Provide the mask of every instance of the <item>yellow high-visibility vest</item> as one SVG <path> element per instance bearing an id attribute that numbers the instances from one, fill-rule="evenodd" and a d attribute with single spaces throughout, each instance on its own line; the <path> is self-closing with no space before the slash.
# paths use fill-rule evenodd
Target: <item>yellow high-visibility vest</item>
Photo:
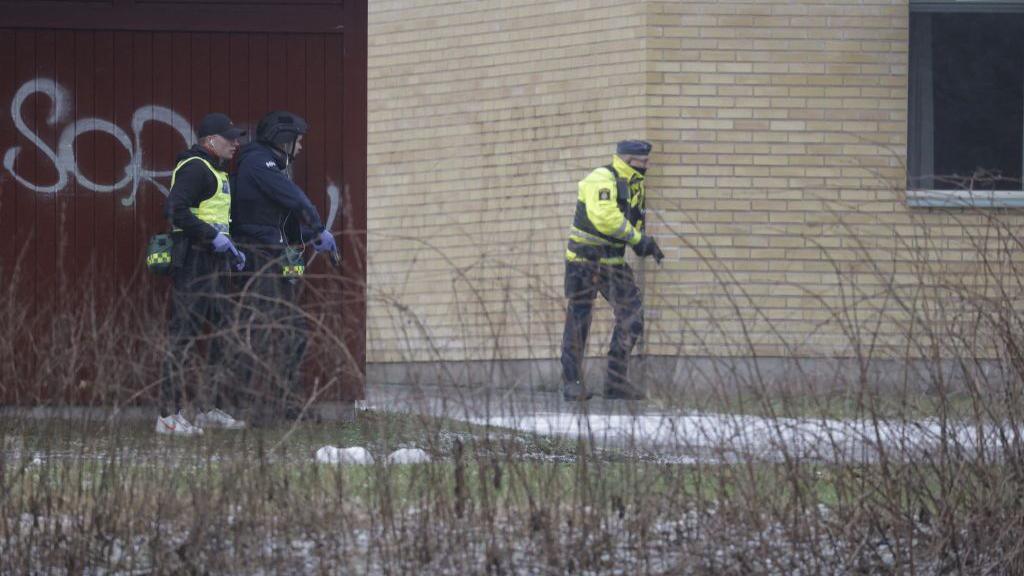
<path id="1" fill-rule="evenodd" d="M 577 205 L 565 258 L 569 261 L 596 261 L 601 264 L 618 265 L 625 263 L 624 253 L 626 245 L 637 245 L 643 236 L 645 204 L 645 177 L 625 162 L 616 154 L 611 164 L 594 170 L 583 180 L 579 182 Z"/>
<path id="2" fill-rule="evenodd" d="M 191 156 L 178 163 L 172 173 L 171 187 L 173 188 L 177 172 L 181 168 L 187 163 L 193 160 L 200 160 L 213 174 L 217 182 L 217 189 L 211 197 L 201 202 L 198 207 L 190 207 L 190 211 L 199 219 L 211 225 L 220 232 L 229 235 L 231 195 L 227 172 L 216 169 L 210 162 L 199 156 Z"/>

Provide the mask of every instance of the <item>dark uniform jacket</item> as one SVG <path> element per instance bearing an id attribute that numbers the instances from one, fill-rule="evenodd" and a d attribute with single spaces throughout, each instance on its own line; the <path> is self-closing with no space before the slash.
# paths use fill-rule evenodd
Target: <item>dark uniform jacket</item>
<path id="1" fill-rule="evenodd" d="M 279 245 L 284 241 L 290 243 L 304 241 L 324 230 L 318 212 L 304 192 L 285 174 L 283 158 L 265 143 L 253 142 L 242 147 L 238 156 L 238 168 L 234 179 L 231 228 L 232 236 L 244 243 Z"/>

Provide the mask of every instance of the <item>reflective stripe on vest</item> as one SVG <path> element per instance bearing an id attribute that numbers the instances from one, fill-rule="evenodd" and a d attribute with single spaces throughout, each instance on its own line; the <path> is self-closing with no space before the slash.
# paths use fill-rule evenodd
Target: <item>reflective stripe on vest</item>
<path id="1" fill-rule="evenodd" d="M 220 232 L 229 235 L 231 196 L 227 173 L 216 169 L 210 162 L 198 156 L 192 156 L 179 162 L 172 173 L 171 187 L 173 188 L 177 171 L 191 160 L 200 160 L 213 174 L 217 183 L 216 192 L 197 206 L 189 209 L 196 217 L 212 226 Z"/>
<path id="2" fill-rule="evenodd" d="M 599 232 L 591 222 L 586 211 L 586 204 L 578 199 L 572 227 L 570 231 L 566 259 L 570 261 L 589 261 L 603 264 L 616 265 L 625 263 L 625 248 L 631 238 L 625 237 L 626 223 L 632 224 L 635 228 L 634 234 L 639 234 L 643 226 L 645 189 L 639 186 L 634 190 L 628 179 L 622 178 L 612 164 L 604 166 L 616 183 L 617 203 L 619 208 L 623 213 L 623 223 L 618 230 L 609 235 Z"/>

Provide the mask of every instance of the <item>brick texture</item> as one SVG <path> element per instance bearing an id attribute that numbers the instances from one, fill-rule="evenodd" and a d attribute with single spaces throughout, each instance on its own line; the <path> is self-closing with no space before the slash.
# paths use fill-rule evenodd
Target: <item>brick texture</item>
<path id="1" fill-rule="evenodd" d="M 644 135 L 647 80 L 645 71 L 647 6 L 641 2 L 513 1 L 443 2 L 375 1 L 370 4 L 369 134 L 368 183 L 369 254 L 368 361 L 553 357 L 561 331 L 563 309 L 561 285 L 565 237 L 575 202 L 575 184 L 591 167 L 610 161 L 610 141 Z"/>
<path id="2" fill-rule="evenodd" d="M 907 208 L 904 196 L 907 122 L 908 12 L 906 0 L 601 2 L 503 0 L 472 2 L 376 0 L 370 4 L 369 119 L 369 361 L 529 359 L 556 359 L 563 321 L 562 279 L 565 238 L 575 203 L 575 182 L 609 159 L 615 140 L 640 136 L 656 143 L 649 183 L 650 225 L 668 256 L 663 266 L 635 263 L 649 313 L 644 353 L 663 355 L 851 356 L 863 346 L 898 356 L 908 350 L 908 308 L 941 310 L 949 304 L 920 270 L 939 270 L 960 279 L 976 276 L 989 249 L 993 218 L 1015 227 L 1018 215 Z M 601 355 L 609 336 L 610 314 L 599 304 L 589 352 Z M 927 355 L 926 337 L 912 344 L 914 355 Z"/>

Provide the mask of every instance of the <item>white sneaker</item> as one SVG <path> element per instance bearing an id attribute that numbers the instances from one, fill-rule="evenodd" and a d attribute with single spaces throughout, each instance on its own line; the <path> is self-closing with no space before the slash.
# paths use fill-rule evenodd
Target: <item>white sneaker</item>
<path id="1" fill-rule="evenodd" d="M 196 417 L 196 425 L 204 427 L 218 428 L 236 430 L 245 428 L 247 424 L 243 421 L 237 420 L 222 410 L 214 408 L 207 412 L 203 413 L 199 413 Z"/>
<path id="2" fill-rule="evenodd" d="M 203 431 L 201 427 L 193 425 L 186 420 L 179 411 L 179 413 L 164 417 L 158 417 L 155 429 L 156 433 L 168 435 L 189 436 L 202 435 Z"/>

